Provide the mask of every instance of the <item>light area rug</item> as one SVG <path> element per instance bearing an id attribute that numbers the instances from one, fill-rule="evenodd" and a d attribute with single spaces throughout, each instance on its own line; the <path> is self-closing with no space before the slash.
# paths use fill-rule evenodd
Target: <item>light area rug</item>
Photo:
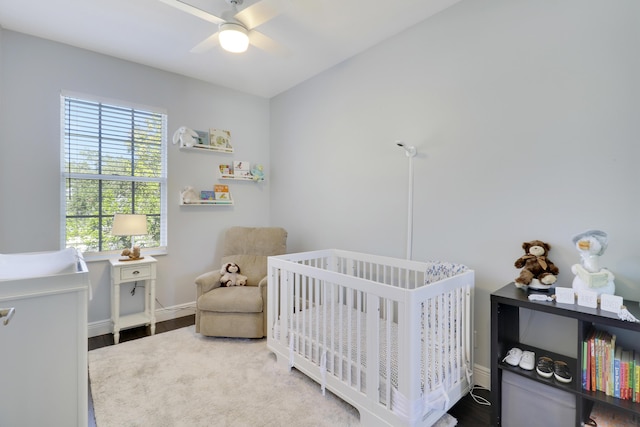
<path id="1" fill-rule="evenodd" d="M 277 357 L 266 348 L 266 340 L 233 339 L 205 337 L 195 333 L 194 325 L 168 332 L 89 351 L 89 375 L 97 427 L 138 427 L 283 426 L 360 426 L 359 415 L 356 409 L 329 392 L 322 396 L 319 385 L 295 369 L 290 370 L 275 361 Z M 436 427 L 451 427 L 457 424 L 456 419 L 446 414 L 436 423 Z"/>

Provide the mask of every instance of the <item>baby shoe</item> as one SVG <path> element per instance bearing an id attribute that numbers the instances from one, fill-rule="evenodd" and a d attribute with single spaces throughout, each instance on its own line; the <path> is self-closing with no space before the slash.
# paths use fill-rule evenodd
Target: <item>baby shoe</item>
<path id="1" fill-rule="evenodd" d="M 531 351 L 523 351 L 521 359 L 519 365 L 521 369 L 528 370 L 532 370 L 534 369 L 535 357 L 535 353 Z"/>
<path id="2" fill-rule="evenodd" d="M 572 376 L 568 366 L 566 362 L 562 361 L 554 361 L 554 375 L 557 380 L 564 383 L 570 383 L 572 380 Z"/>
<path id="3" fill-rule="evenodd" d="M 503 362 L 505 362 L 513 366 L 518 366 L 521 360 L 523 353 L 521 349 L 517 348 L 513 347 L 515 348 L 510 349 L 507 354 L 503 360 Z"/>
<path id="4" fill-rule="evenodd" d="M 546 356 L 541 356 L 538 360 L 536 367 L 536 372 L 541 376 L 545 378 L 551 378 L 554 374 L 554 362 L 550 357 Z"/>

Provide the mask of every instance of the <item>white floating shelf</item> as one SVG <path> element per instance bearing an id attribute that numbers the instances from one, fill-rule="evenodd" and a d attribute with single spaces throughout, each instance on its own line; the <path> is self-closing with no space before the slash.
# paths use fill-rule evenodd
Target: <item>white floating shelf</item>
<path id="1" fill-rule="evenodd" d="M 237 176 L 230 174 L 220 174 L 220 179 L 225 180 L 237 180 L 252 181 L 257 182 L 264 181 L 264 177 L 258 178 L 260 179 L 255 179 L 255 177 L 251 176 Z"/>
<path id="2" fill-rule="evenodd" d="M 199 200 L 198 202 L 188 203 L 181 202 L 180 205 L 185 206 L 194 206 L 209 205 L 226 206 L 230 206 L 234 205 L 233 200 L 226 201 L 212 200 Z"/>
<path id="3" fill-rule="evenodd" d="M 227 153 L 232 153 L 234 152 L 233 147 L 228 148 L 226 147 L 219 147 L 208 145 L 199 145 L 197 144 L 191 147 L 183 146 L 180 147 L 181 150 L 194 151 L 209 151 Z"/>

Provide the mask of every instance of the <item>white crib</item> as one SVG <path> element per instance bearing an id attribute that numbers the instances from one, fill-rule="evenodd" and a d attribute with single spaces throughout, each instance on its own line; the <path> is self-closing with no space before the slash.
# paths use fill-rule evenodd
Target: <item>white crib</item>
<path id="1" fill-rule="evenodd" d="M 361 425 L 431 426 L 472 387 L 473 351 L 473 306 L 474 272 L 462 265 L 438 262 L 419 262 L 339 250 L 324 250 L 268 257 L 268 299 L 267 320 L 271 328 L 267 338 L 267 347 L 276 354 L 278 361 L 293 366 L 320 384 L 322 392 L 326 388 L 356 408 L 360 414 Z"/>

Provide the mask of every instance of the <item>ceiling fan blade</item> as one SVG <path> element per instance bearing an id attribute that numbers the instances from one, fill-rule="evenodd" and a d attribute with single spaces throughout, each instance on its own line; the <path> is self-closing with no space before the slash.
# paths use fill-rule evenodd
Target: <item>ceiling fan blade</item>
<path id="1" fill-rule="evenodd" d="M 234 18 L 241 22 L 250 30 L 270 20 L 279 15 L 284 11 L 286 4 L 286 0 L 262 0 L 246 8 L 237 13 Z"/>
<path id="2" fill-rule="evenodd" d="M 198 44 L 189 51 L 196 54 L 203 53 L 216 47 L 219 43 L 218 32 L 215 33 L 208 37 Z"/>
<path id="3" fill-rule="evenodd" d="M 249 36 L 250 44 L 268 53 L 275 54 L 281 56 L 287 56 L 290 52 L 287 48 L 280 44 L 275 41 L 269 37 L 255 30 L 249 31 Z"/>
<path id="4" fill-rule="evenodd" d="M 180 0 L 159 0 L 159 1 L 175 8 L 215 24 L 219 24 L 225 22 L 223 19 L 216 16 L 206 11 L 191 5 Z"/>

